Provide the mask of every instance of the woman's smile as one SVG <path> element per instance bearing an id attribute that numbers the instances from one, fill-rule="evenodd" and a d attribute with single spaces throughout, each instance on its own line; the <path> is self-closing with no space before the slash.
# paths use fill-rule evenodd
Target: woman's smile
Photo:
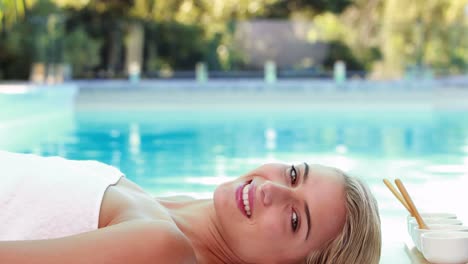
<path id="1" fill-rule="evenodd" d="M 250 180 L 239 186 L 236 190 L 235 196 L 236 202 L 237 205 L 242 214 L 248 218 L 252 217 L 255 198 L 255 191 L 256 187 L 252 180 Z"/>

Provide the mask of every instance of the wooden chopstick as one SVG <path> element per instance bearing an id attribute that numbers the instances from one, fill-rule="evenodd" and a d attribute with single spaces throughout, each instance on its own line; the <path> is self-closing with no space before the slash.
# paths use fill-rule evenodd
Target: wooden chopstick
<path id="1" fill-rule="evenodd" d="M 394 187 L 391 182 L 387 179 L 383 179 L 383 181 L 384 183 L 393 194 L 401 203 L 408 211 L 412 217 L 414 214 L 409 206 L 401 195 Z"/>
<path id="2" fill-rule="evenodd" d="M 429 229 L 420 215 L 408 192 L 407 191 L 402 182 L 400 179 L 396 179 L 395 182 L 395 183 L 397 186 L 403 197 L 413 213 L 414 213 L 414 217 L 415 217 L 418 224 L 419 228 L 424 229 Z"/>

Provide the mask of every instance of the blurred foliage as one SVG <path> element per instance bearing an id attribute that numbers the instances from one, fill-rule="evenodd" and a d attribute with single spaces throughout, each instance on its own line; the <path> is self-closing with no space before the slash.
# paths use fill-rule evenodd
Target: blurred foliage
<path id="1" fill-rule="evenodd" d="M 330 12 L 335 14 L 339 14 L 345 10 L 348 6 L 352 4 L 352 0 L 282 0 L 280 1 L 276 1 L 266 6 L 264 14 L 264 17 L 271 18 L 288 18 L 291 13 L 298 12 L 305 13 L 311 16 L 325 12 Z"/>
<path id="2" fill-rule="evenodd" d="M 192 70 L 197 61 L 206 61 L 210 70 L 246 70 L 245 56 L 232 46 L 237 21 L 256 19 L 300 19 L 314 22 L 314 28 L 308 31 L 307 42 L 324 42 L 329 44 L 329 51 L 323 66 L 330 70 L 335 60 L 345 60 L 349 69 L 369 71 L 376 78 L 391 78 L 404 75 L 405 69 L 417 67 L 431 67 L 439 74 L 453 74 L 466 73 L 468 65 L 468 18 L 466 0 L 241 0 L 237 1 L 223 0 L 5 0 L 0 0 L 0 79 L 26 79 L 29 74 L 30 65 L 35 62 L 55 63 L 60 62 L 71 63 L 76 77 L 96 77 L 96 72 L 105 77 L 117 77 L 125 75 L 125 37 L 129 31 L 129 23 L 140 23 L 144 29 L 143 72 Z"/>
<path id="3" fill-rule="evenodd" d="M 380 47 L 383 54 L 383 65 L 385 71 L 395 76 L 399 75 L 404 68 L 413 65 L 425 65 L 454 74 L 463 72 L 467 70 L 468 54 L 468 14 L 464 13 L 468 3 L 464 0 L 417 0 L 413 1 L 399 0 L 387 1 L 382 11 L 383 18 L 381 32 L 382 41 Z"/>
<path id="4" fill-rule="evenodd" d="M 99 39 L 94 39 L 81 27 L 77 27 L 71 32 L 67 34 L 64 38 L 64 57 L 63 61 L 73 66 L 73 71 L 75 76 L 84 76 L 88 75 L 87 70 L 91 69 L 99 65 L 100 61 L 99 56 L 99 51 L 102 44 Z"/>
<path id="5" fill-rule="evenodd" d="M 380 51 L 376 43 L 357 38 L 357 33 L 352 24 L 350 24 L 342 17 L 337 16 L 329 12 L 327 12 L 322 14 L 315 16 L 313 20 L 315 27 L 308 32 L 308 39 L 310 42 L 323 41 L 329 44 L 329 52 L 324 63 L 326 69 L 331 70 L 335 61 L 340 60 L 345 61 L 347 65 L 347 69 L 358 71 L 363 70 L 368 71 L 372 70 L 373 63 L 381 58 Z"/>
<path id="6" fill-rule="evenodd" d="M 364 69 L 365 67 L 362 62 L 358 60 L 352 52 L 350 48 L 343 43 L 339 41 L 330 41 L 329 44 L 329 51 L 327 56 L 324 62 L 324 67 L 329 70 L 333 69 L 334 65 L 337 60 L 341 60 L 346 62 L 346 66 L 348 70 L 359 71 Z"/>
<path id="7" fill-rule="evenodd" d="M 154 60 L 148 67 L 152 70 L 158 70 L 165 65 L 170 65 L 171 68 L 182 70 L 193 70 L 193 62 L 204 60 L 207 56 L 208 49 L 205 47 L 210 44 L 199 36 L 204 34 L 202 27 L 196 26 L 188 26 L 180 23 L 172 22 L 167 23 L 158 23 L 149 28 L 146 28 L 147 39 L 151 39 L 146 44 L 147 48 L 155 47 L 155 49 L 149 58 Z M 190 42 L 190 46 L 186 44 Z M 164 35 L 164 38 L 159 37 Z"/>
<path id="8" fill-rule="evenodd" d="M 55 61 L 61 59 L 56 56 L 57 48 L 49 41 L 57 37 L 56 32 L 52 30 L 57 22 L 57 17 L 49 15 L 58 10 L 55 5 L 48 1 L 38 1 L 36 4 L 29 7 L 26 1 L 3 0 L 1 12 L 2 20 L 0 31 L 0 77 L 4 79 L 28 79 L 31 65 L 34 61 L 44 61 L 48 57 Z M 47 36 L 47 31 L 51 31 L 49 36 Z M 14 23 L 9 22 L 14 21 Z"/>
<path id="9" fill-rule="evenodd" d="M 8 37 L 5 37 L 3 33 L 0 39 L 0 79 L 28 79 L 29 75 L 29 69 L 33 61 L 32 58 L 34 57 L 33 50 L 35 44 L 32 38 L 31 30 L 26 23 L 18 23 L 11 27 L 12 31 L 8 33 Z"/>

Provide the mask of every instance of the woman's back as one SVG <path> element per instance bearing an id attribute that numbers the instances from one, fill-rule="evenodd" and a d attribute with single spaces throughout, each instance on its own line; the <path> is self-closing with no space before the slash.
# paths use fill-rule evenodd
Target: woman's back
<path id="1" fill-rule="evenodd" d="M 0 162 L 3 168 L 4 174 L 0 179 L 0 207 L 2 211 L 0 215 L 0 240 L 25 240 L 57 238 L 86 232 L 126 221 L 137 219 L 159 219 L 170 220 L 163 207 L 157 203 L 137 185 L 127 180 L 119 170 L 115 168 L 96 161 L 80 161 L 68 160 L 58 157 L 41 157 L 34 155 L 27 155 L 4 152 L 0 152 Z"/>
<path id="2" fill-rule="evenodd" d="M 94 161 L 76 161 L 68 160 L 58 157 L 41 157 L 34 155 L 29 155 L 1 152 L 0 158 L 3 174 L 0 180 L 0 207 L 2 211 L 0 215 L 0 240 L 20 240 L 43 239 L 62 237 L 97 229 L 100 206 L 105 191 L 108 186 L 114 184 L 122 177 L 122 173 L 116 168 Z"/>

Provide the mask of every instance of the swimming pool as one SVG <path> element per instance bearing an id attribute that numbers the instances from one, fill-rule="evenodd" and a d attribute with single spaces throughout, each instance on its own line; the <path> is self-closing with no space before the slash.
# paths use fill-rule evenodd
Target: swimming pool
<path id="1" fill-rule="evenodd" d="M 405 234 L 404 219 L 406 213 L 382 184 L 382 179 L 399 177 L 404 180 L 419 206 L 436 210 L 459 210 L 459 205 L 446 202 L 462 191 L 463 185 L 458 189 L 451 187 L 451 197 L 446 189 L 430 189 L 434 184 L 442 187 L 444 183 L 468 177 L 468 111 L 454 111 L 422 108 L 413 110 L 395 108 L 375 109 L 353 109 L 284 108 L 280 106 L 258 109 L 240 108 L 192 109 L 100 110 L 78 109 L 51 114 L 18 125 L 8 130 L 10 138 L 17 141 L 3 140 L 2 149 L 46 155 L 58 155 L 73 159 L 95 159 L 118 167 L 132 180 L 143 186 L 146 190 L 154 195 L 188 194 L 197 197 L 210 197 L 217 184 L 236 177 L 263 163 L 272 161 L 320 163 L 335 166 L 362 178 L 370 185 L 378 200 L 383 224 L 384 240 L 383 263 L 410 263 L 405 259 L 397 260 L 391 255 L 402 247 L 401 238 Z"/>
<path id="2" fill-rule="evenodd" d="M 200 197 L 209 196 L 216 185 L 223 181 L 240 175 L 262 163 L 273 161 L 324 163 L 335 166 L 363 178 L 372 185 L 381 185 L 381 178 L 403 177 L 412 182 L 422 182 L 431 179 L 460 177 L 467 172 L 468 152 L 468 116 L 466 112 L 422 111 L 409 113 L 405 111 L 389 111 L 365 112 L 361 111 L 331 112 L 278 111 L 265 109 L 261 111 L 250 112 L 221 110 L 215 112 L 202 110 L 182 111 L 147 111 L 139 112 L 117 111 L 78 111 L 51 122 L 67 124 L 51 137 L 50 132 L 45 129 L 36 136 L 35 144 L 17 149 L 12 145 L 12 150 L 23 152 L 33 152 L 44 155 L 59 155 L 74 159 L 95 159 L 118 167 L 131 179 L 142 185 L 156 196 L 177 193 L 185 193 Z M 73 119 L 69 123 L 61 119 Z M 390 205 L 386 210 L 392 210 Z"/>

